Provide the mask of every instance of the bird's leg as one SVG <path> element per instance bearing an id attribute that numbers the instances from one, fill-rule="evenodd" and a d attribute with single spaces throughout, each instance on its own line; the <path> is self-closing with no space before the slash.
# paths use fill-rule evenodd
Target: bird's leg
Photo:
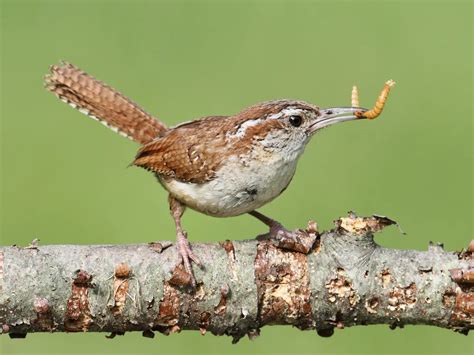
<path id="1" fill-rule="evenodd" d="M 290 231 L 285 228 L 278 222 L 264 215 L 257 211 L 252 211 L 248 213 L 253 216 L 265 224 L 270 228 L 269 234 L 257 237 L 260 239 L 278 239 L 282 237 L 295 238 L 299 231 Z"/>
<path id="2" fill-rule="evenodd" d="M 186 232 L 182 229 L 181 222 L 181 218 L 184 212 L 185 206 L 178 201 L 169 194 L 169 199 L 170 211 L 173 218 L 175 222 L 176 228 L 177 249 L 181 257 L 183 265 L 186 271 L 186 272 L 190 274 L 193 286 L 197 285 L 196 284 L 191 264 L 191 261 L 195 263 L 199 266 L 201 266 L 201 263 L 197 257 L 193 253 L 190 247 Z"/>

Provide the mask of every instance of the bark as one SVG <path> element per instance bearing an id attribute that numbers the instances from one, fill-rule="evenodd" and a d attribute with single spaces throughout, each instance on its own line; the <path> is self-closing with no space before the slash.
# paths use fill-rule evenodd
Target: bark
<path id="1" fill-rule="evenodd" d="M 314 223 L 309 223 L 307 230 L 300 230 L 297 238 L 282 238 L 271 240 L 226 241 L 216 244 L 193 244 L 192 248 L 206 268 L 194 268 L 198 286 L 192 289 L 189 276 L 181 268 L 175 248 L 170 242 L 130 245 L 65 245 L 17 247 L 0 247 L 0 331 L 14 337 L 24 337 L 28 332 L 83 331 L 111 332 L 111 336 L 129 331 L 142 331 L 144 336 L 154 337 L 154 331 L 168 334 L 187 329 L 232 336 L 235 342 L 245 335 L 256 337 L 263 325 L 290 324 L 301 329 L 314 329 L 322 336 L 332 335 L 333 329 L 358 325 L 387 324 L 393 327 L 409 324 L 425 324 L 451 329 L 466 334 L 474 326 L 474 284 L 473 241 L 467 250 L 457 253 L 444 251 L 441 245 L 430 245 L 427 251 L 385 249 L 374 242 L 373 233 L 396 222 L 384 217 L 359 218 L 351 214 L 336 221 L 336 229 L 319 234 Z"/>

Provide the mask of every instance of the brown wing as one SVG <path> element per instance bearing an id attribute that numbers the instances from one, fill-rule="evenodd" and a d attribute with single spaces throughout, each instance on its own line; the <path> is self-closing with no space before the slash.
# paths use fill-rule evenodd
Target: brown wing
<path id="1" fill-rule="evenodd" d="M 227 122 L 227 116 L 210 116 L 198 120 L 183 124 L 172 129 L 163 136 L 143 146 L 139 151 L 132 165 L 140 166 L 161 176 L 173 178 L 185 182 L 202 183 L 211 180 L 220 166 L 224 155 L 223 149 L 228 149 L 225 144 L 225 137 L 222 128 Z M 218 133 L 210 139 L 209 139 L 209 131 L 214 131 Z"/>

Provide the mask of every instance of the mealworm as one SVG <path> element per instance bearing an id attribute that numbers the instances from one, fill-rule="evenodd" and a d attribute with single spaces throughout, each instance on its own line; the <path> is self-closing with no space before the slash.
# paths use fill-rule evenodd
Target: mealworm
<path id="1" fill-rule="evenodd" d="M 360 118 L 374 119 L 380 115 L 383 109 L 390 90 L 395 84 L 396 83 L 392 80 L 388 80 L 385 84 L 385 85 L 378 98 L 374 106 L 371 110 L 364 112 L 361 111 L 355 112 L 355 115 Z M 357 88 L 356 91 L 356 98 L 358 98 L 357 92 Z M 354 88 L 353 90 L 353 96 L 354 94 Z"/>
<path id="2" fill-rule="evenodd" d="M 358 90 L 357 86 L 353 86 L 352 90 L 351 101 L 351 107 L 360 107 L 359 102 L 359 97 Z"/>

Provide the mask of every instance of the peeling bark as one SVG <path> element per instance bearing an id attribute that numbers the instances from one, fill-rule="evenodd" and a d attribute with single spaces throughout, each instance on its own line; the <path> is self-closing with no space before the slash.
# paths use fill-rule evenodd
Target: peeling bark
<path id="1" fill-rule="evenodd" d="M 135 245 L 107 245 L 85 246 L 68 245 L 21 247 L 0 247 L 0 332 L 15 337 L 24 337 L 28 332 L 87 331 L 111 332 L 110 337 L 130 331 L 142 331 L 144 336 L 153 338 L 155 330 L 167 335 L 185 329 L 232 336 L 235 342 L 245 335 L 255 339 L 263 325 L 290 324 L 301 329 L 314 329 L 322 336 L 331 336 L 335 328 L 373 324 L 388 324 L 392 328 L 409 324 L 425 324 L 451 329 L 465 334 L 474 327 L 474 242 L 466 250 L 458 253 L 444 251 L 441 245 L 430 245 L 427 251 L 383 249 L 373 241 L 373 233 L 395 222 L 383 216 L 361 218 L 351 214 L 337 220 L 335 230 L 319 234 L 314 221 L 294 239 L 229 241 L 213 244 L 193 244 L 193 250 L 203 263 L 204 269 L 195 268 L 197 286 L 193 290 L 188 274 L 182 269 L 175 249 L 169 241 Z"/>

